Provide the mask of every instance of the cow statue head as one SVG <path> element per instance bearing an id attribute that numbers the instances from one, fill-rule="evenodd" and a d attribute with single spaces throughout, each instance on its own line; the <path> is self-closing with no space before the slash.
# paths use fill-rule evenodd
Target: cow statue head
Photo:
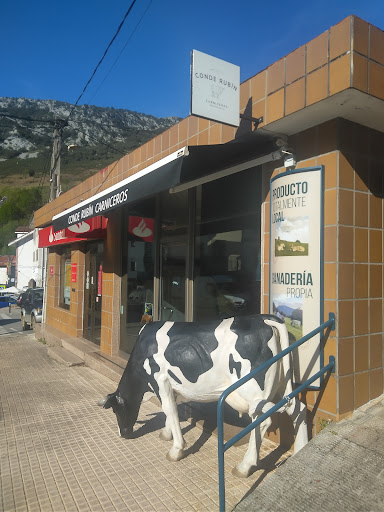
<path id="1" fill-rule="evenodd" d="M 118 389 L 116 392 L 109 394 L 103 399 L 99 401 L 99 405 L 103 406 L 106 409 L 112 408 L 113 411 L 116 415 L 120 436 L 124 438 L 129 439 L 133 437 L 133 428 L 137 419 L 139 409 L 141 400 L 135 399 L 132 400 L 122 397 Z M 134 403 L 138 401 L 138 404 Z"/>

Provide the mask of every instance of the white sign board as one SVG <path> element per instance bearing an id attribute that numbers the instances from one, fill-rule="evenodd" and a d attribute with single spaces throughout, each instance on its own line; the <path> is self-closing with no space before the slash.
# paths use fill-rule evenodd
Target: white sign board
<path id="1" fill-rule="evenodd" d="M 239 126 L 240 86 L 240 67 L 195 50 L 192 53 L 191 76 L 191 114 L 235 126 Z"/>
<path id="2" fill-rule="evenodd" d="M 280 174 L 271 180 L 270 192 L 271 208 L 270 231 L 270 312 L 285 320 L 289 334 L 291 344 L 309 333 L 323 322 L 323 166 L 319 167 L 290 171 Z M 294 355 L 294 379 L 296 383 L 303 382 L 320 370 L 323 366 L 323 356 L 320 346 L 320 333 L 298 347 L 298 357 Z M 318 387 L 320 383 L 318 379 L 313 383 L 313 387 Z"/>

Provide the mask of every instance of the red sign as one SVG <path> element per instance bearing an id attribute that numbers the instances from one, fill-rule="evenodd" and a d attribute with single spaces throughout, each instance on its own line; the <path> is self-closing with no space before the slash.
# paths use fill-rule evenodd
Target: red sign
<path id="1" fill-rule="evenodd" d="M 71 266 L 71 282 L 74 283 L 77 281 L 77 263 L 72 263 Z"/>
<path id="2" fill-rule="evenodd" d="M 54 267 L 52 264 L 50 267 L 50 275 L 53 276 L 54 274 Z"/>
<path id="3" fill-rule="evenodd" d="M 101 238 L 105 237 L 108 220 L 106 217 L 101 216 L 97 216 L 66 228 L 65 229 L 66 236 L 70 237 L 91 238 Z"/>
<path id="4" fill-rule="evenodd" d="M 94 238 L 104 238 L 106 233 L 107 219 L 104 217 L 99 216 L 80 223 L 65 229 L 54 232 L 52 226 L 45 228 L 39 230 L 39 248 L 52 246 L 55 245 L 67 244 Z"/>
<path id="5" fill-rule="evenodd" d="M 51 225 L 50 227 L 44 228 L 39 230 L 39 248 L 70 243 L 77 242 L 80 240 L 78 238 L 70 237 L 66 236 L 65 230 L 61 230 L 56 232 L 53 231 L 53 227 Z"/>
<path id="6" fill-rule="evenodd" d="M 154 219 L 134 216 L 129 216 L 129 221 L 128 232 L 148 242 L 153 242 L 154 224 Z"/>

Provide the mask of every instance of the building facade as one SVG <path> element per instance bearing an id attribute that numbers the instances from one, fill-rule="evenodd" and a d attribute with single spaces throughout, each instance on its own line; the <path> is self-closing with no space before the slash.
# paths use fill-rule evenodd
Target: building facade
<path id="1" fill-rule="evenodd" d="M 44 251 L 38 247 L 39 235 L 39 229 L 28 229 L 18 228 L 15 233 L 17 238 L 8 244 L 8 245 L 16 248 L 16 260 L 15 283 L 12 283 L 20 290 L 29 286 L 33 281 L 36 287 L 43 287 L 44 275 Z"/>
<path id="2" fill-rule="evenodd" d="M 35 226 L 56 229 L 65 218 L 82 225 L 82 215 L 103 215 L 109 218 L 104 237 L 79 240 L 77 234 L 71 242 L 49 247 L 45 330 L 72 339 L 74 344 L 88 340 L 102 357 L 111 361 L 127 358 L 143 322 L 150 320 L 207 320 L 269 311 L 270 180 L 286 170 L 283 156 L 288 153 L 295 156 L 297 169 L 324 165 L 324 318 L 332 311 L 336 316 L 336 328 L 324 347 L 325 362 L 330 354 L 336 356 L 336 372 L 325 379 L 320 390 L 309 391 L 302 397 L 310 409 L 314 433 L 320 430 L 325 421 L 338 421 L 383 392 L 384 182 L 384 158 L 381 148 L 384 142 L 384 31 L 356 17 L 352 15 L 240 85 L 240 126 L 236 128 L 206 119 L 190 116 L 35 212 Z M 256 128 L 253 120 L 263 118 Z"/>

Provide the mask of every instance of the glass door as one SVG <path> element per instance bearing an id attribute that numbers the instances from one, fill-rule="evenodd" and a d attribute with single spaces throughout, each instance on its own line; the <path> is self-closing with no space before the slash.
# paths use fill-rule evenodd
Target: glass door
<path id="1" fill-rule="evenodd" d="M 159 310 L 160 320 L 179 321 L 185 321 L 185 301 L 186 291 L 185 287 L 186 279 L 186 264 L 187 244 L 162 244 L 161 246 L 160 257 L 161 255 L 160 268 L 160 293 Z"/>
<path id="2" fill-rule="evenodd" d="M 154 232 L 155 228 L 155 200 L 152 198 L 135 205 L 135 209 L 131 208 L 124 211 L 122 234 L 122 262 L 121 285 L 120 330 L 120 350 L 126 353 L 131 353 L 137 339 L 138 335 L 144 324 L 153 321 L 154 284 L 155 250 Z"/>
<path id="3" fill-rule="evenodd" d="M 102 274 L 103 262 L 102 258 L 103 252 L 103 243 L 97 243 L 88 245 L 88 250 L 85 259 L 85 279 L 84 302 L 83 336 L 94 343 L 100 346 L 101 334 L 101 322 L 102 300 Z"/>
<path id="4" fill-rule="evenodd" d="M 153 290 L 154 268 L 154 245 L 152 241 L 147 241 L 129 240 L 127 244 L 127 249 L 126 266 L 122 280 L 122 292 L 120 346 L 120 350 L 130 353 L 144 324 L 152 321 L 153 313 Z"/>

